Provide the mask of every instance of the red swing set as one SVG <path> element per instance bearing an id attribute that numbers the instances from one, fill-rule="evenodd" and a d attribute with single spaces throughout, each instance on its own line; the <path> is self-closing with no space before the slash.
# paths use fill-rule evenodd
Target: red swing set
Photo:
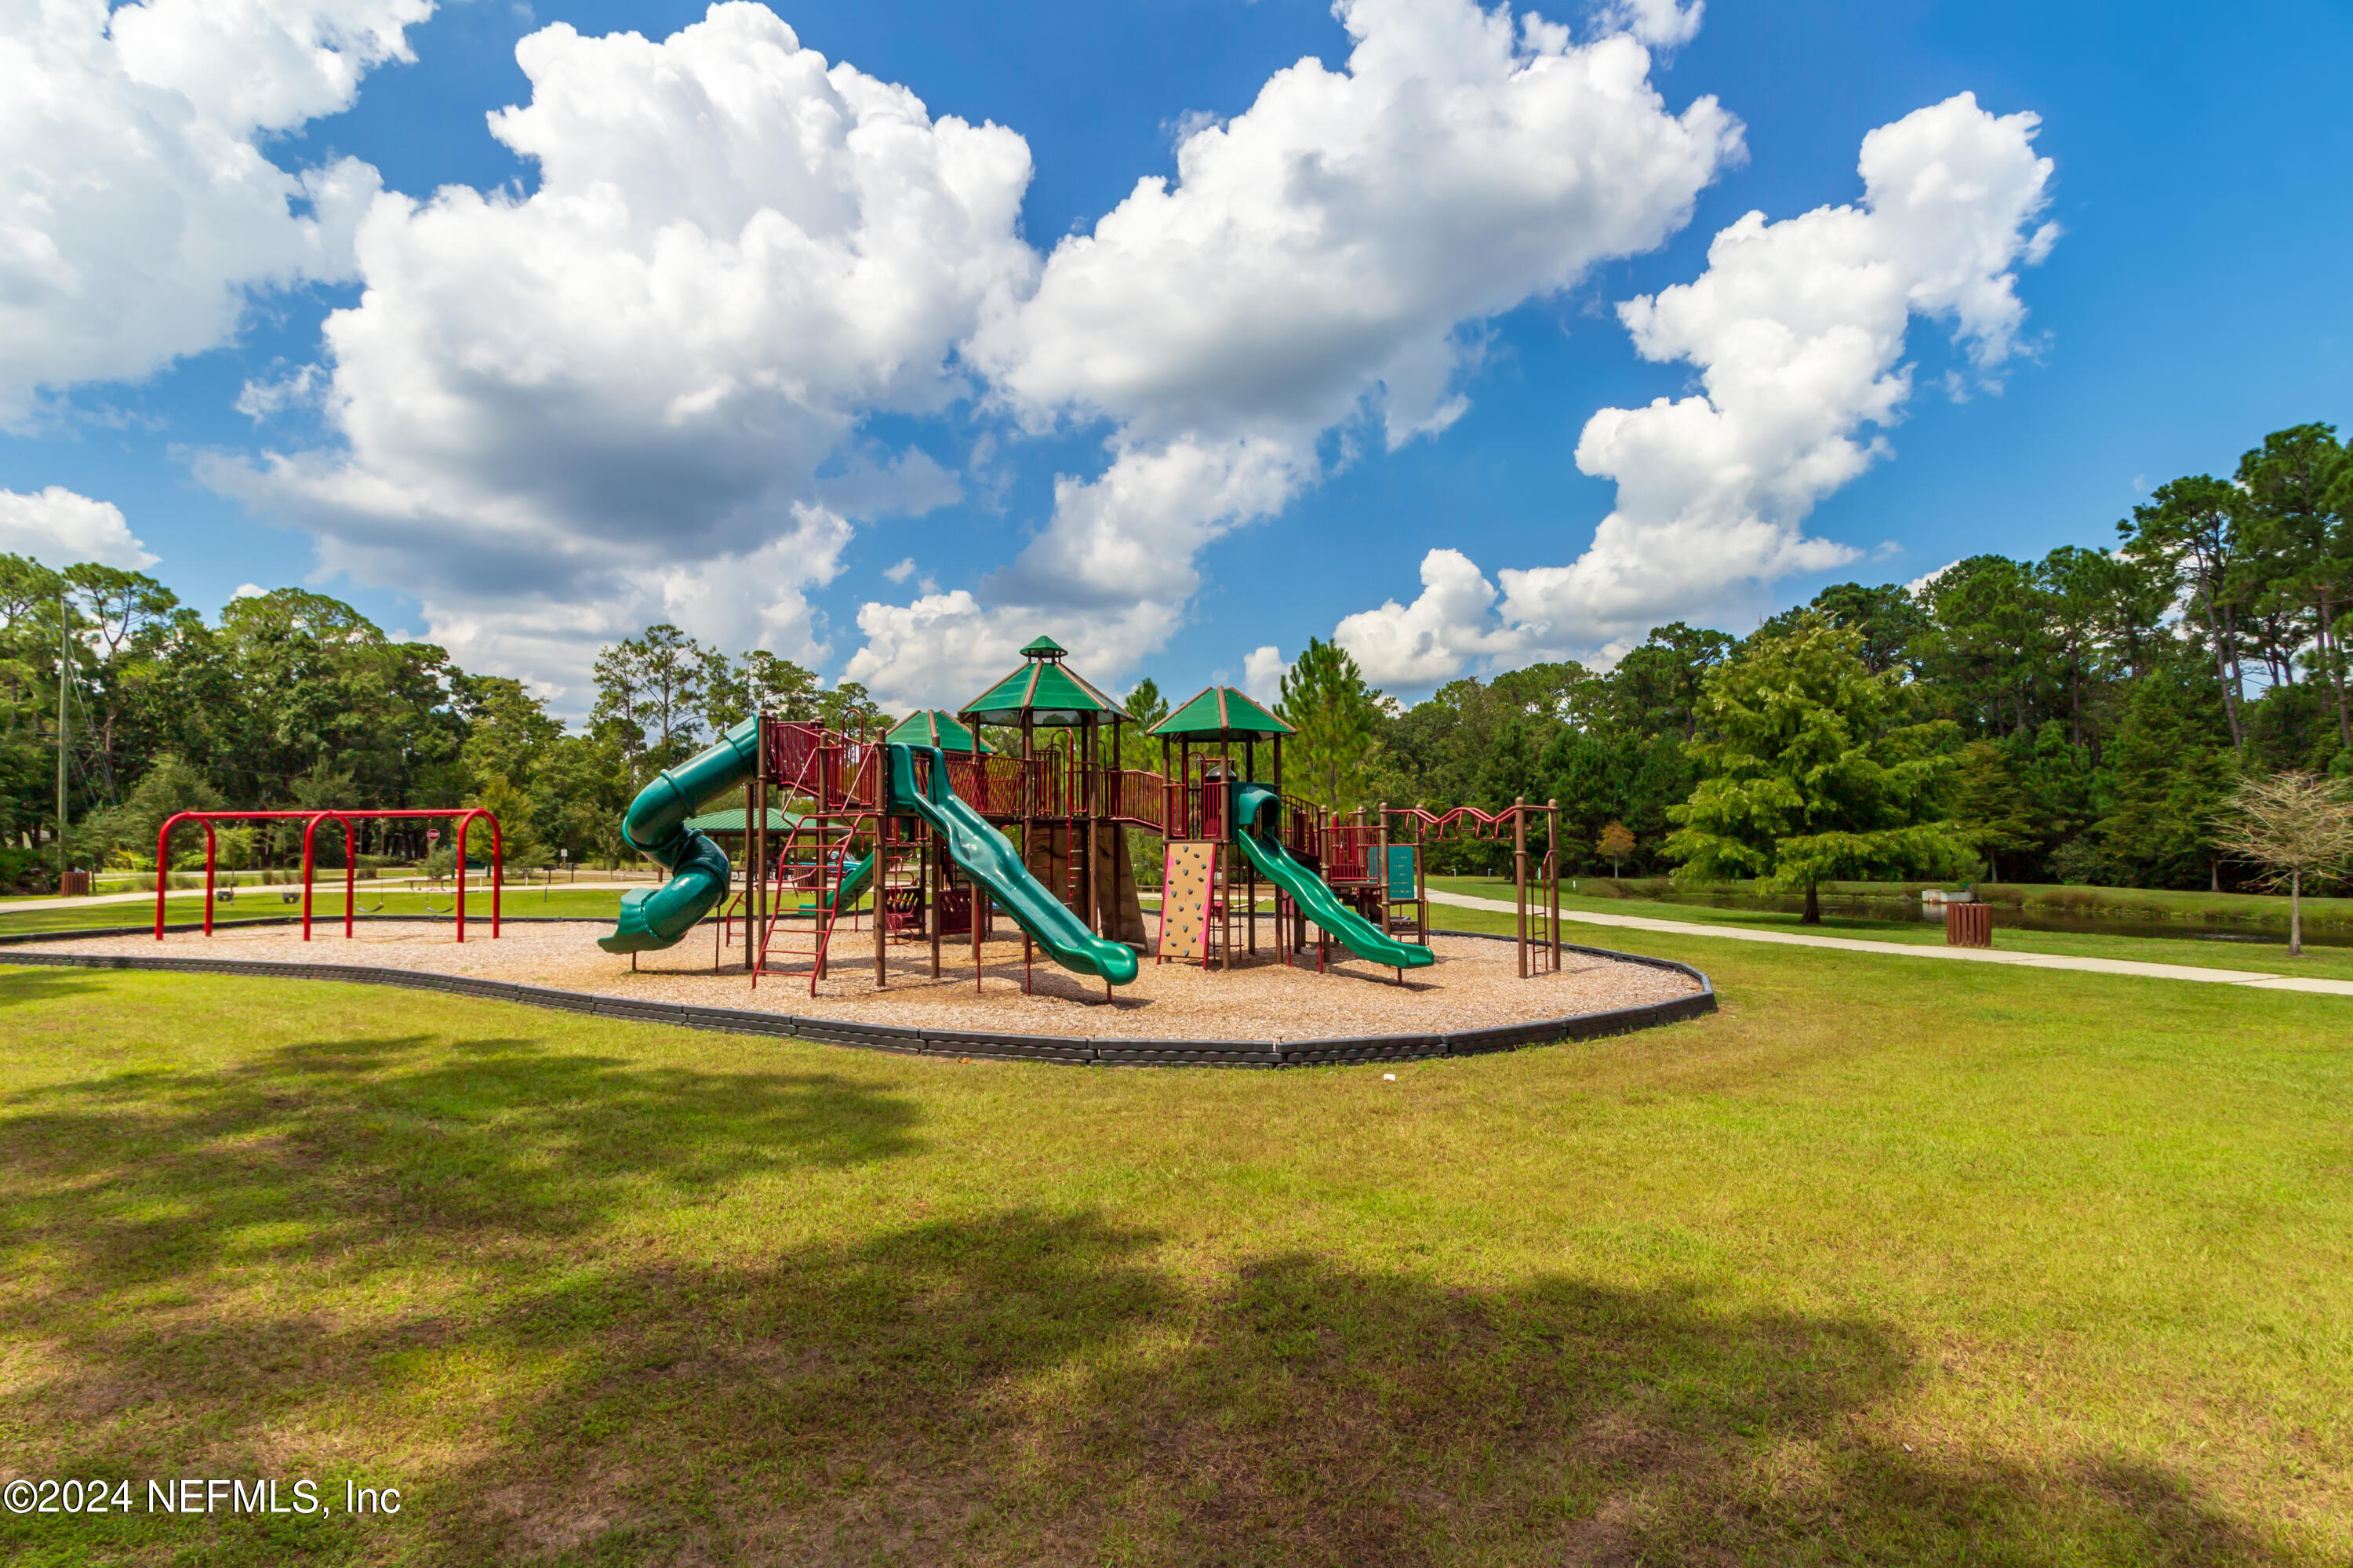
<path id="1" fill-rule="evenodd" d="M 191 821 L 204 827 L 206 845 L 204 935 L 213 935 L 217 849 L 215 825 L 224 821 L 304 821 L 301 908 L 303 940 L 311 940 L 316 832 L 322 822 L 340 822 L 345 834 L 345 873 L 344 936 L 353 938 L 356 885 L 356 844 L 352 824 L 365 820 L 456 820 L 456 941 L 466 940 L 466 844 L 468 830 L 477 819 L 487 820 L 492 834 L 491 868 L 491 938 L 500 936 L 500 895 L 502 883 L 502 834 L 496 815 L 484 808 L 364 810 L 182 811 L 166 820 L 159 829 L 156 857 L 157 880 L 154 935 L 159 942 L 164 936 L 169 840 L 175 826 Z"/>

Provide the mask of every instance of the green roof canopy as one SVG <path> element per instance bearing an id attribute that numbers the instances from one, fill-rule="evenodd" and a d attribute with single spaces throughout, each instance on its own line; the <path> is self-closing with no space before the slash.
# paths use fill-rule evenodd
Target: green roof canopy
<path id="1" fill-rule="evenodd" d="M 744 808 L 738 806 L 707 812 L 688 819 L 684 825 L 691 830 L 702 832 L 744 833 L 748 815 Z M 771 806 L 766 812 L 768 832 L 787 833 L 806 822 L 805 817 Z"/>
<path id="2" fill-rule="evenodd" d="M 1060 662 L 1065 651 L 1050 638 L 1040 636 L 1023 650 L 1025 664 L 998 682 L 962 709 L 959 716 L 980 724 L 1016 725 L 1026 715 L 1033 725 L 1044 726 L 1076 726 L 1095 718 L 1134 722 L 1113 698 Z"/>
<path id="3" fill-rule="evenodd" d="M 1244 693 L 1227 685 L 1207 687 L 1146 732 L 1149 736 L 1194 740 L 1247 740 L 1293 734 L 1293 727 Z"/>
<path id="4" fill-rule="evenodd" d="M 887 734 L 885 741 L 916 746 L 937 747 L 944 751 L 968 753 L 976 749 L 985 756 L 995 750 L 954 715 L 943 710 L 926 709 L 910 715 Z"/>

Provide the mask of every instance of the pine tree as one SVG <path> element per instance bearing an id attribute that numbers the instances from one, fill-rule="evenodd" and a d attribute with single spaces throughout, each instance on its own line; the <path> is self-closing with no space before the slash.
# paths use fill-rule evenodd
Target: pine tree
<path id="1" fill-rule="evenodd" d="M 1381 694 L 1366 685 L 1353 657 L 1334 643 L 1314 639 L 1283 678 L 1276 713 L 1296 731 L 1285 747 L 1285 784 L 1328 807 L 1343 810 L 1363 804 L 1377 727 L 1382 716 Z"/>
<path id="2" fill-rule="evenodd" d="M 2109 808 L 2097 828 L 2105 860 L 2135 886 L 2185 888 L 2215 885 L 2219 878 L 2215 820 L 2239 781 L 2232 750 L 2214 713 L 2218 694 L 2201 675 L 2194 678 L 2178 661 L 2135 683 L 2105 758 L 2111 769 Z"/>

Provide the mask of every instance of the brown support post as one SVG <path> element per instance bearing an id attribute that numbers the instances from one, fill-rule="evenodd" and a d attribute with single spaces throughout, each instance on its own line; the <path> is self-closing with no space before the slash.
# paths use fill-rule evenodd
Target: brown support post
<path id="1" fill-rule="evenodd" d="M 1336 824 L 1337 810 L 1329 811 L 1319 806 L 1317 810 L 1317 849 L 1324 877 L 1328 880 L 1332 874 L 1334 860 L 1332 851 L 1333 831 Z M 1318 973 L 1324 973 L 1329 957 L 1330 933 L 1318 925 L 1317 931 Z"/>
<path id="2" fill-rule="evenodd" d="M 754 974 L 755 986 L 760 946 L 765 939 L 766 922 L 764 917 L 767 895 L 767 843 L 766 832 L 768 773 L 767 739 L 768 724 L 765 713 L 758 715 L 753 789 L 755 813 L 748 824 L 751 864 L 748 873 L 751 878 L 746 903 L 746 970 Z"/>
<path id="3" fill-rule="evenodd" d="M 1549 942 L 1552 971 L 1557 972 L 1561 966 L 1561 925 L 1559 888 L 1557 801 L 1556 798 L 1547 800 L 1548 837 L 1551 868 L 1549 882 Z"/>
<path id="4" fill-rule="evenodd" d="M 1255 863 L 1245 857 L 1247 911 L 1247 949 L 1254 957 L 1257 951 L 1256 921 L 1256 878 Z M 1244 773 L 1247 779 L 1255 781 L 1254 741 L 1246 738 L 1244 742 L 1245 752 Z M 1245 828 L 1237 812 L 1236 841 L 1238 847 L 1240 842 L 1239 835 Z"/>
<path id="5" fill-rule="evenodd" d="M 976 993 L 982 989 L 983 958 L 983 920 L 985 913 L 985 895 L 977 877 L 966 878 L 970 903 L 969 938 Z M 976 718 L 967 720 L 974 743 L 976 777 L 984 767 L 980 750 L 980 726 Z"/>
<path id="6" fill-rule="evenodd" d="M 731 867 L 731 888 L 733 910 L 745 921 L 747 960 L 749 947 L 750 915 L 754 880 L 752 869 L 756 838 L 755 819 L 757 779 L 755 773 L 745 779 L 744 817 L 744 821 L 741 873 L 743 880 L 739 893 L 732 884 L 734 869 Z M 731 929 L 730 899 L 723 896 L 719 907 L 722 934 Z"/>
<path id="7" fill-rule="evenodd" d="M 827 902 L 828 869 L 834 871 L 837 892 L 840 867 L 833 863 L 829 830 L 833 823 L 833 751 L 828 746 L 816 758 L 817 792 L 816 804 L 819 823 L 811 916 L 815 957 L 812 967 L 811 993 L 814 997 L 816 984 L 826 977 L 832 921 L 839 918 L 839 908 Z M 850 831 L 847 828 L 841 837 L 841 853 L 846 856 L 850 843 Z"/>
<path id="8" fill-rule="evenodd" d="M 1230 753 L 1230 739 L 1221 736 L 1219 753 L 1220 842 L 1218 853 L 1222 865 L 1234 844 Z M 1222 906 L 1223 913 L 1220 925 L 1221 969 L 1230 970 L 1231 938 L 1233 920 L 1229 864 L 1227 868 L 1227 895 Z"/>
<path id="9" fill-rule="evenodd" d="M 1519 977 L 1528 978 L 1528 917 L 1526 890 L 1525 798 L 1515 798 L 1514 809 L 1515 895 L 1515 926 Z"/>
<path id="10" fill-rule="evenodd" d="M 1086 759 L 1083 774 L 1086 796 L 1086 878 L 1087 927 L 1100 936 L 1102 929 L 1097 851 L 1100 813 L 1099 719 L 1091 715 L 1084 724 Z"/>
<path id="11" fill-rule="evenodd" d="M 1025 708 L 1022 715 L 1021 734 L 1021 754 L 1023 764 L 1023 838 L 1020 853 L 1025 868 L 1029 864 L 1032 853 L 1032 826 L 1035 804 L 1034 737 L 1033 720 L 1030 712 Z M 1025 995 L 1030 991 L 1032 958 L 1031 939 L 1026 928 L 1023 932 L 1024 988 Z"/>
<path id="12" fill-rule="evenodd" d="M 1282 800 L 1282 738 L 1279 732 L 1272 739 L 1271 786 L 1277 797 L 1275 834 L 1278 843 L 1284 842 L 1284 817 L 1289 806 Z M 1279 960 L 1288 966 L 1292 957 L 1284 905 L 1284 895 L 1278 887 L 1275 895 L 1274 917 L 1276 954 Z"/>
<path id="13" fill-rule="evenodd" d="M 1175 781 L 1177 813 L 1176 836 L 1187 840 L 1197 840 L 1199 835 L 1194 825 L 1190 783 L 1189 740 L 1181 739 L 1176 743 Z"/>
<path id="14" fill-rule="evenodd" d="M 1418 818 L 1416 821 L 1416 876 L 1417 937 L 1426 945 L 1430 939 L 1427 885 L 1427 861 L 1429 842 L 1428 825 Z"/>
<path id="15" fill-rule="evenodd" d="M 885 885 L 889 869 L 888 852 L 891 818 L 879 809 L 888 801 L 886 792 L 880 788 L 878 779 L 877 800 L 878 811 L 874 833 L 872 870 L 870 880 L 874 945 L 875 985 L 877 990 L 887 988 L 886 959 Z"/>

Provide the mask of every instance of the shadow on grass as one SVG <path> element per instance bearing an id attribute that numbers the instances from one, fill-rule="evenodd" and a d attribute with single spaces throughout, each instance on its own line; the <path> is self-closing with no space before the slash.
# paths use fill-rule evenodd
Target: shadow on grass
<path id="1" fill-rule="evenodd" d="M 921 1149 L 911 1101 L 829 1073 L 730 1074 L 646 1066 L 618 1058 L 552 1051 L 534 1039 L 410 1035 L 310 1042 L 283 1047 L 208 1074 L 142 1070 L 27 1091 L 0 1100 L 0 1152 L 16 1194 L 0 1218 L 0 1246 L 32 1239 L 87 1287 L 100 1290 L 162 1282 L 234 1261 L 288 1263 L 330 1255 L 364 1269 L 375 1254 L 411 1245 L 470 1245 L 470 1239 L 555 1238 L 603 1224 L 620 1205 L 710 1190 L 749 1174 L 883 1160 Z"/>
<path id="2" fill-rule="evenodd" d="M 99 985 L 85 970 L 45 966 L 8 967 L 5 949 L 0 949 L 0 1007 L 18 1006 L 37 1001 L 47 1001 L 98 991 Z"/>
<path id="3" fill-rule="evenodd" d="M 747 1249 L 742 1206 L 717 1243 L 695 1230 L 697 1205 L 761 1176 L 873 1166 L 922 1149 L 913 1101 L 833 1073 L 721 1074 L 652 1067 L 522 1038 L 414 1035 L 299 1043 L 207 1070 L 116 1074 L 0 1100 L 0 1381 L 8 1400 L 0 1474 L 359 1478 L 406 1493 L 396 1519 L 0 1519 L 0 1556 L 14 1562 L 386 1563 L 670 1562 L 1504 1563 L 2268 1563 L 2292 1560 L 2168 1468 L 2056 1451 L 2038 1461 L 1906 1447 L 1893 1433 L 1925 1372 L 1915 1346 L 1871 1318 L 1733 1308 L 1685 1289 L 1634 1290 L 1558 1275 L 1472 1289 L 1303 1252 L 1246 1256 L 1238 1268 L 1099 1215 L 996 1208 L 917 1223 L 888 1216 L 849 1239 Z"/>
<path id="4" fill-rule="evenodd" d="M 357 1450 L 410 1500 L 399 1520 L 132 1520 L 106 1531 L 126 1551 L 204 1548 L 210 1562 L 269 1562 L 298 1547 L 323 1561 L 484 1562 L 1808 1563 L 2121 1564 L 2287 1562 L 2169 1473 L 2105 1461 L 2026 1466 L 1908 1451 L 1879 1425 L 1918 1375 L 1913 1350 L 1882 1326 L 1854 1318 L 1717 1309 L 1685 1290 L 1624 1290 L 1559 1277 L 1476 1291 L 1293 1253 L 1209 1280 L 1158 1257 L 1159 1238 L 1089 1216 L 1008 1211 L 941 1221 L 747 1266 L 642 1257 L 621 1246 L 546 1266 L 486 1307 L 353 1328 L 294 1317 L 69 1330 L 55 1310 L 16 1315 L 15 1331 L 69 1336 L 90 1379 L 39 1390 L 43 1403 L 85 1412 L 84 1437 L 53 1458 L 80 1473 L 149 1473 L 159 1467 L 149 1412 L 207 1449 L 175 1465 L 205 1474 L 282 1472 L 287 1431 L 334 1430 L 368 1399 L 402 1418 L 362 1423 Z M 301 1343 L 301 1381 L 231 1377 L 261 1344 Z M 0 1520 L 0 1544 L 30 1545 L 92 1526 Z M 390 1454 L 457 1455 L 404 1472 Z"/>

